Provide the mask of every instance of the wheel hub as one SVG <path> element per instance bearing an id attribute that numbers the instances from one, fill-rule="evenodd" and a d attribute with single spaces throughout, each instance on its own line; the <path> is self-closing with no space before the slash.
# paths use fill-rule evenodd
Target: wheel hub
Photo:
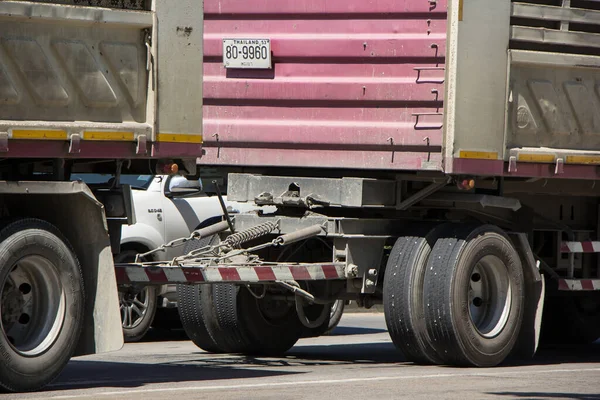
<path id="1" fill-rule="evenodd" d="M 60 332 L 66 315 L 66 298 L 56 266 L 46 258 L 36 255 L 24 257 L 12 269 L 2 286 L 1 300 L 2 332 L 16 352 L 26 356 L 35 356 L 47 350 L 54 343 Z"/>
<path id="2" fill-rule="evenodd" d="M 508 319 L 511 303 L 511 286 L 507 267 L 498 257 L 490 255 L 481 259 L 475 266 L 471 274 L 468 292 L 469 304 L 469 311 L 471 320 L 478 331 L 485 337 L 493 337 L 499 334 L 505 326 Z"/>
<path id="3" fill-rule="evenodd" d="M 123 292 L 119 292 L 120 307 L 122 320 L 122 324 L 123 328 L 130 329 L 137 327 L 143 320 L 147 312 L 149 305 L 149 287 L 145 287 L 138 291 L 134 291 L 133 289 Z"/>

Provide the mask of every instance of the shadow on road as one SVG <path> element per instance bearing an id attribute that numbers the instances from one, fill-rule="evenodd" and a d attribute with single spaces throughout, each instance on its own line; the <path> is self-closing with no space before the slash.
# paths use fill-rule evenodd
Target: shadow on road
<path id="1" fill-rule="evenodd" d="M 342 326 L 338 326 L 328 335 L 331 336 L 355 335 L 373 334 L 387 332 L 387 329 L 369 328 L 356 327 Z"/>
<path id="2" fill-rule="evenodd" d="M 557 398 L 563 399 L 584 400 L 596 400 L 600 398 L 600 395 L 596 394 L 563 393 L 543 392 L 489 392 L 486 394 L 492 395 L 505 396 L 509 398 L 525 398 L 528 400 L 541 400 Z"/>
<path id="3" fill-rule="evenodd" d="M 295 372 L 279 370 L 241 368 L 236 364 L 217 362 L 211 362 L 203 357 L 202 362 L 188 361 L 177 363 L 164 363 L 152 364 L 117 362 L 87 361 L 74 360 L 70 362 L 64 372 L 56 382 L 44 389 L 50 391 L 74 389 L 84 389 L 105 387 L 134 388 L 157 383 L 174 383 L 196 381 L 216 381 L 234 379 L 258 378 L 298 374 L 302 372 Z M 242 360 L 247 357 L 237 357 Z"/>

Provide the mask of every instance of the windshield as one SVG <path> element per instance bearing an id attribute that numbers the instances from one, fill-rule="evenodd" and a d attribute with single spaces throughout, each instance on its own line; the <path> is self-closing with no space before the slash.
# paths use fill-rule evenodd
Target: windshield
<path id="1" fill-rule="evenodd" d="M 122 174 L 120 180 L 122 184 L 130 185 L 132 188 L 146 190 L 150 185 L 155 175 L 134 175 Z M 108 185 L 110 180 L 114 178 L 114 175 L 106 174 L 97 174 L 80 173 L 71 175 L 71 180 L 80 180 L 89 185 Z"/>

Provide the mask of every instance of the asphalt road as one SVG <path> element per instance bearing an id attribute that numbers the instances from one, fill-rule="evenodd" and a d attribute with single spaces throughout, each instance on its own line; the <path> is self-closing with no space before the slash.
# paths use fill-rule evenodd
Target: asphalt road
<path id="1" fill-rule="evenodd" d="M 282 358 L 250 358 L 241 356 L 208 354 L 198 349 L 180 333 L 172 333 L 164 337 L 153 331 L 145 343 L 127 344 L 121 351 L 109 354 L 81 357 L 73 360 L 61 377 L 44 392 L 25 394 L 0 395 L 0 399 L 108 399 L 213 399 L 217 400 L 240 399 L 432 399 L 600 399 L 600 343 L 583 347 L 542 350 L 533 362 L 516 364 L 489 369 L 454 368 L 437 366 L 416 366 L 406 362 L 392 344 L 386 330 L 382 314 L 345 314 L 339 327 L 332 336 L 302 340 Z"/>

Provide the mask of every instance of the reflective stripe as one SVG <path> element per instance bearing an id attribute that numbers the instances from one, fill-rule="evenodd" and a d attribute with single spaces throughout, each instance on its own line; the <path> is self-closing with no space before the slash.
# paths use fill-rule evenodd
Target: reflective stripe
<path id="1" fill-rule="evenodd" d="M 518 154 L 518 161 L 527 162 L 534 162 L 551 163 L 555 162 L 555 156 L 552 154 Z"/>
<path id="2" fill-rule="evenodd" d="M 13 129 L 11 137 L 13 139 L 38 139 L 61 140 L 67 140 L 67 132 L 63 130 L 53 130 L 31 129 Z"/>
<path id="3" fill-rule="evenodd" d="M 484 159 L 497 160 L 498 158 L 498 153 L 496 152 L 474 151 L 463 151 L 461 150 L 459 154 L 460 159 L 461 158 L 472 159 Z"/>
<path id="4" fill-rule="evenodd" d="M 187 143 L 196 143 L 200 144 L 203 143 L 203 138 L 201 134 L 188 134 L 166 133 L 158 133 L 157 136 L 157 142 L 164 142 Z"/>
<path id="5" fill-rule="evenodd" d="M 573 164 L 600 164 L 600 156 L 595 156 L 574 155 L 570 156 L 566 156 L 566 163 Z"/>
<path id="6" fill-rule="evenodd" d="M 106 131 L 85 131 L 83 134 L 83 140 L 110 141 L 134 141 L 134 132 Z"/>

